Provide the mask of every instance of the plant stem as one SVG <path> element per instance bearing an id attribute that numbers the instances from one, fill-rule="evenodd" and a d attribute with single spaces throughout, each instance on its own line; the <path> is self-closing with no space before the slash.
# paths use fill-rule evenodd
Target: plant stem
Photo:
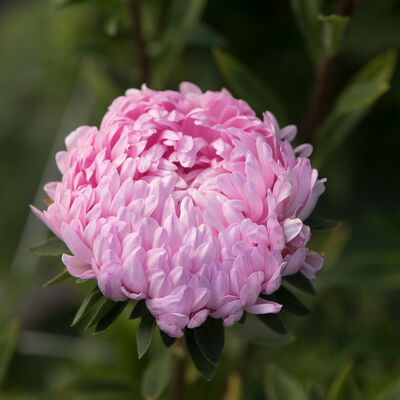
<path id="1" fill-rule="evenodd" d="M 140 68 L 140 79 L 142 83 L 147 83 L 149 80 L 149 62 L 147 54 L 146 44 L 142 34 L 141 13 L 141 0 L 132 0 L 131 7 L 131 12 L 133 24 L 133 37 L 135 44 L 137 56 Z"/>
<path id="2" fill-rule="evenodd" d="M 317 129 L 326 113 L 327 104 L 328 104 L 331 96 L 337 68 L 338 60 L 338 55 L 332 56 L 325 56 L 318 74 L 317 78 L 311 98 L 310 103 L 304 124 L 303 135 L 304 142 L 312 143 L 315 131 Z M 351 17 L 354 11 L 356 0 L 340 0 L 338 6 L 338 15 L 345 17 Z"/>
<path id="3" fill-rule="evenodd" d="M 172 388 L 171 398 L 174 400 L 184 400 L 185 382 L 184 376 L 185 370 L 185 357 L 179 357 L 176 361 L 173 370 L 172 375 L 171 390 Z"/>

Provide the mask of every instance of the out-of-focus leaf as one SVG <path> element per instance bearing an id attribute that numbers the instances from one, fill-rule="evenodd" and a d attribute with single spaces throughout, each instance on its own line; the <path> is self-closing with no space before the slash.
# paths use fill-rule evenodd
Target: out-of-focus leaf
<path id="1" fill-rule="evenodd" d="M 358 399 L 358 390 L 352 375 L 351 373 L 352 369 L 352 363 L 349 363 L 341 367 L 328 392 L 327 400 L 349 400 Z"/>
<path id="2" fill-rule="evenodd" d="M 216 367 L 205 357 L 200 349 L 197 344 L 194 335 L 193 329 L 185 329 L 185 335 L 186 345 L 192 360 L 196 368 L 200 373 L 206 380 L 211 380 L 215 372 Z"/>
<path id="3" fill-rule="evenodd" d="M 139 300 L 135 305 L 129 317 L 129 319 L 133 319 L 140 318 L 144 316 L 149 313 L 149 312 L 146 306 L 145 300 Z"/>
<path id="4" fill-rule="evenodd" d="M 19 323 L 15 320 L 7 325 L 0 333 L 0 388 L 8 370 L 8 366 L 10 362 L 15 349 L 16 344 L 18 335 L 19 327 Z"/>
<path id="5" fill-rule="evenodd" d="M 211 27 L 203 23 L 200 22 L 188 29 L 187 38 L 189 44 L 193 45 L 211 47 L 215 46 L 218 47 L 224 47 L 227 43 L 225 38 Z"/>
<path id="6" fill-rule="evenodd" d="M 340 224 L 340 222 L 333 220 L 316 216 L 309 216 L 304 222 L 304 224 L 308 225 L 312 230 L 330 230 L 336 227 Z"/>
<path id="7" fill-rule="evenodd" d="M 42 285 L 43 288 L 45 288 L 59 283 L 65 280 L 72 278 L 67 269 L 66 269 L 53 278 Z"/>
<path id="8" fill-rule="evenodd" d="M 311 57 L 311 58 L 315 65 L 319 65 L 321 48 L 320 39 L 320 28 L 318 18 L 320 11 L 319 0 L 291 0 L 290 4 L 297 24 L 299 28 Z"/>
<path id="9" fill-rule="evenodd" d="M 261 346 L 272 346 L 274 347 L 287 345 L 295 340 L 295 336 L 291 333 L 282 334 L 276 332 L 262 322 L 260 319 L 253 315 L 248 315 L 244 324 L 236 324 L 228 330 L 227 334 L 231 333 L 247 341 L 255 344 Z"/>
<path id="10" fill-rule="evenodd" d="M 85 298 L 81 304 L 71 324 L 71 327 L 76 325 L 77 324 L 85 317 L 87 312 L 96 302 L 100 300 L 103 296 L 100 290 L 96 287 L 85 297 Z"/>
<path id="11" fill-rule="evenodd" d="M 59 256 L 64 253 L 71 254 L 65 243 L 61 241 L 58 237 L 53 236 L 36 245 L 35 245 L 28 249 L 28 251 L 35 255 L 40 256 Z"/>
<path id="12" fill-rule="evenodd" d="M 256 315 L 260 320 L 260 321 L 274 331 L 278 333 L 283 334 L 287 333 L 287 331 L 283 323 L 278 315 L 274 314 L 258 314 Z"/>
<path id="13" fill-rule="evenodd" d="M 137 350 L 139 359 L 145 354 L 149 347 L 151 342 L 153 332 L 155 325 L 155 318 L 151 314 L 147 314 L 142 317 L 139 326 L 137 334 Z"/>
<path id="14" fill-rule="evenodd" d="M 270 296 L 261 296 L 269 300 L 275 301 L 283 306 L 282 310 L 293 314 L 302 316 L 311 313 L 297 298 L 292 292 L 283 286 L 282 285 L 279 289 Z"/>
<path id="15" fill-rule="evenodd" d="M 164 352 L 161 356 L 151 361 L 149 365 L 145 369 L 141 384 L 141 390 L 142 394 L 145 399 L 154 399 L 158 398 L 167 385 L 170 378 L 171 372 L 171 356 L 169 352 Z"/>
<path id="16" fill-rule="evenodd" d="M 315 151 L 313 159 L 315 165 L 320 165 L 336 148 L 340 146 L 359 121 L 365 116 L 380 96 L 389 90 L 391 77 L 392 77 L 397 58 L 397 54 L 394 50 L 390 50 L 375 58 L 364 66 L 354 77 L 343 91 L 341 92 L 336 100 L 332 110 L 325 119 L 315 134 Z"/>
<path id="17" fill-rule="evenodd" d="M 248 102 L 259 115 L 268 110 L 272 112 L 277 118 L 280 123 L 284 124 L 287 119 L 284 109 L 277 97 L 265 83 L 231 55 L 219 49 L 214 49 L 214 55 L 215 59 L 222 75 L 229 88 L 240 98 Z"/>
<path id="18" fill-rule="evenodd" d="M 242 391 L 242 379 L 241 375 L 237 372 L 234 371 L 230 373 L 229 374 L 227 378 L 227 386 L 225 394 L 223 400 L 239 400 L 243 397 L 241 397 Z"/>
<path id="19" fill-rule="evenodd" d="M 340 49 L 342 38 L 350 18 L 337 15 L 330 15 L 328 16 L 319 16 L 319 20 L 322 26 L 322 50 L 325 57 L 332 57 L 336 55 Z"/>
<path id="20" fill-rule="evenodd" d="M 282 370 L 281 370 L 274 366 L 269 366 L 266 370 L 266 376 L 264 382 L 264 386 L 266 394 L 270 400 L 306 400 L 305 392 L 299 382 Z"/>
<path id="21" fill-rule="evenodd" d="M 169 11 L 166 17 L 166 28 L 162 35 L 161 42 L 155 43 L 150 47 L 150 53 L 153 53 L 153 66 L 152 71 L 151 86 L 155 88 L 163 88 L 170 75 L 179 59 L 180 56 L 186 45 L 189 38 L 188 32 L 196 25 L 200 18 L 206 3 L 206 0 L 172 0 Z"/>
<path id="22" fill-rule="evenodd" d="M 160 331 L 160 335 L 162 340 L 164 344 L 167 348 L 171 347 L 176 341 L 178 339 L 171 337 L 161 330 Z"/>
<path id="23" fill-rule="evenodd" d="M 53 0 L 52 2 L 55 7 L 59 8 L 63 8 L 69 6 L 82 4 L 87 3 L 92 1 L 94 0 Z"/>
<path id="24" fill-rule="evenodd" d="M 298 289 L 304 292 L 309 294 L 314 295 L 316 294 L 315 290 L 312 285 L 309 279 L 304 276 L 301 272 L 297 272 L 297 273 L 292 275 L 286 276 L 283 279 Z"/>
<path id="25" fill-rule="evenodd" d="M 378 399 L 379 400 L 400 400 L 400 380 L 396 382 L 391 384 L 383 390 Z"/>
<path id="26" fill-rule="evenodd" d="M 308 396 L 308 400 L 324 400 L 324 397 L 319 388 L 314 384 L 313 383 L 310 387 Z"/>
<path id="27" fill-rule="evenodd" d="M 223 323 L 222 319 L 215 319 L 210 317 L 199 327 L 194 329 L 194 337 L 197 344 L 199 348 L 203 354 L 212 364 L 217 365 L 223 351 L 225 339 Z"/>

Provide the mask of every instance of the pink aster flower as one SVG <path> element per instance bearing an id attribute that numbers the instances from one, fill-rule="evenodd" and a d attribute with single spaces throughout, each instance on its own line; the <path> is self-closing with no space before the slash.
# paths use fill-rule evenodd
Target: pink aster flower
<path id="1" fill-rule="evenodd" d="M 196 328 L 209 317 L 223 318 L 225 327 L 238 322 L 244 311 L 255 314 L 278 313 L 282 305 L 261 298 L 260 294 L 271 294 L 280 287 L 282 277 L 300 271 L 311 280 L 322 266 L 324 258 L 307 248 L 311 229 L 302 222 L 311 212 L 324 189 L 324 179 L 318 179 L 318 172 L 311 167 L 308 157 L 312 150 L 310 144 L 293 148 L 290 143 L 296 134 L 296 127 L 290 126 L 280 129 L 274 116 L 267 111 L 260 120 L 246 102 L 233 98 L 228 91 L 202 93 L 197 86 L 184 81 L 178 91 L 154 91 L 143 85 L 141 90 L 132 89 L 113 101 L 99 128 L 84 126 L 71 133 L 66 139 L 66 150 L 57 154 L 56 161 L 62 176 L 61 181 L 48 183 L 44 189 L 53 201 L 46 211 L 41 212 L 32 206 L 34 212 L 68 247 L 73 255 L 64 254 L 62 259 L 70 274 L 81 279 L 96 279 L 99 288 L 105 296 L 115 301 L 145 299 L 147 308 L 155 318 L 161 330 L 173 337 L 181 337 L 183 327 Z"/>

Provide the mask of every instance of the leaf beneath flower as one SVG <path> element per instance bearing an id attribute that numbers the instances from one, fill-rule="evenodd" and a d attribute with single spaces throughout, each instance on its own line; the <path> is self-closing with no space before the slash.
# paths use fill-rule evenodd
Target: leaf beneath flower
<path id="1" fill-rule="evenodd" d="M 137 334 L 137 350 L 139 359 L 146 353 L 150 345 L 152 338 L 153 331 L 155 326 L 155 318 L 149 313 L 142 317 L 140 322 Z"/>
<path id="2" fill-rule="evenodd" d="M 305 277 L 301 272 L 297 272 L 296 274 L 283 277 L 283 279 L 298 289 L 309 294 L 314 295 L 316 294 L 315 290 L 312 285 L 308 278 Z"/>
<path id="3" fill-rule="evenodd" d="M 145 303 L 145 300 L 139 300 L 135 305 L 129 317 L 129 319 L 133 319 L 140 318 L 144 316 L 149 313 Z"/>
<path id="4" fill-rule="evenodd" d="M 185 337 L 187 348 L 194 364 L 196 368 L 199 372 L 206 380 L 210 381 L 214 375 L 216 368 L 211 362 L 207 360 L 198 346 L 195 339 L 193 329 L 185 329 Z"/>
<path id="5" fill-rule="evenodd" d="M 204 323 L 199 327 L 194 329 L 194 336 L 196 343 L 201 351 L 205 358 L 214 365 L 217 365 L 222 353 L 224 346 L 224 330 L 223 323 L 222 319 L 216 319 L 208 317 L 205 323 Z"/>
<path id="6" fill-rule="evenodd" d="M 278 303 L 283 305 L 282 311 L 283 310 L 293 314 L 301 316 L 309 314 L 310 312 L 297 298 L 292 292 L 283 286 L 282 286 L 275 292 L 269 296 L 261 295 L 261 297 L 267 300 L 274 301 Z"/>
<path id="7" fill-rule="evenodd" d="M 98 301 L 103 297 L 102 293 L 101 292 L 96 286 L 85 298 L 79 308 L 71 324 L 71 327 L 76 325 L 87 315 L 87 311 Z"/>
<path id="8" fill-rule="evenodd" d="M 63 241 L 62 241 L 57 237 L 53 236 L 28 249 L 28 251 L 35 255 L 40 256 L 59 256 L 64 253 L 71 254 L 68 248 Z"/>
<path id="9" fill-rule="evenodd" d="M 171 347 L 176 341 L 178 339 L 171 337 L 161 330 L 160 331 L 160 335 L 162 340 L 164 344 L 167 348 Z"/>
<path id="10" fill-rule="evenodd" d="M 281 334 L 285 334 L 288 332 L 287 331 L 283 323 L 278 315 L 274 314 L 259 314 L 255 315 L 261 320 L 261 322 L 267 326 L 274 331 Z"/>
<path id="11" fill-rule="evenodd" d="M 330 230 L 335 228 L 340 225 L 340 222 L 338 221 L 333 220 L 316 216 L 309 216 L 304 222 L 304 224 L 309 226 L 311 230 Z"/>
<path id="12" fill-rule="evenodd" d="M 67 269 L 66 269 L 53 278 L 42 285 L 43 289 L 44 288 L 54 285 L 70 278 L 72 278 Z"/>

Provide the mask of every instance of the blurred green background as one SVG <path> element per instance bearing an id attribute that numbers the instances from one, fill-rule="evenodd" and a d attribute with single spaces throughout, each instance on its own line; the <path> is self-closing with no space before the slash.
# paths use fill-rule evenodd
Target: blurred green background
<path id="1" fill-rule="evenodd" d="M 138 324 L 123 317 L 104 335 L 94 336 L 68 325 L 90 284 L 76 285 L 68 282 L 42 290 L 41 284 L 61 270 L 61 262 L 54 258 L 38 259 L 25 250 L 45 237 L 47 232 L 29 213 L 27 204 L 41 205 L 43 183 L 58 178 L 53 153 L 63 148 L 63 138 L 78 125 L 99 123 L 112 99 L 131 87 L 138 87 L 144 79 L 152 89 L 176 88 L 181 80 L 193 81 L 204 90 L 225 87 L 249 102 L 258 112 L 271 108 L 284 123 L 299 125 L 298 143 L 310 139 L 315 146 L 314 163 L 328 179 L 327 189 L 315 213 L 342 221 L 334 231 L 314 233 L 311 247 L 326 252 L 326 264 L 315 283 L 316 297 L 295 292 L 313 312 L 307 317 L 282 316 L 291 334 L 278 336 L 250 319 L 245 325 L 227 330 L 227 346 L 213 382 L 207 384 L 187 362 L 185 374 L 185 399 L 300 399 L 400 399 L 400 211 L 399 204 L 400 90 L 400 68 L 395 59 L 400 43 L 400 3 L 395 0 L 364 0 L 356 2 L 350 21 L 339 17 L 317 18 L 338 12 L 337 1 L 295 0 L 240 1 L 236 0 L 26 0 L 0 1 L 0 177 L 3 187 L 0 203 L 0 399 L 139 399 L 154 396 L 164 387 L 171 358 L 163 352 L 158 335 L 146 357 L 137 361 L 135 336 Z M 310 100 L 329 63 L 321 95 L 310 107 Z M 320 117 L 314 118 L 314 127 L 306 124 L 316 107 Z M 161 355 L 166 360 L 159 371 L 153 361 Z M 164 389 L 159 398 L 170 399 L 170 390 Z M 172 350 L 172 359 L 180 356 L 178 348 Z M 340 1 L 341 6 L 354 2 Z"/>

